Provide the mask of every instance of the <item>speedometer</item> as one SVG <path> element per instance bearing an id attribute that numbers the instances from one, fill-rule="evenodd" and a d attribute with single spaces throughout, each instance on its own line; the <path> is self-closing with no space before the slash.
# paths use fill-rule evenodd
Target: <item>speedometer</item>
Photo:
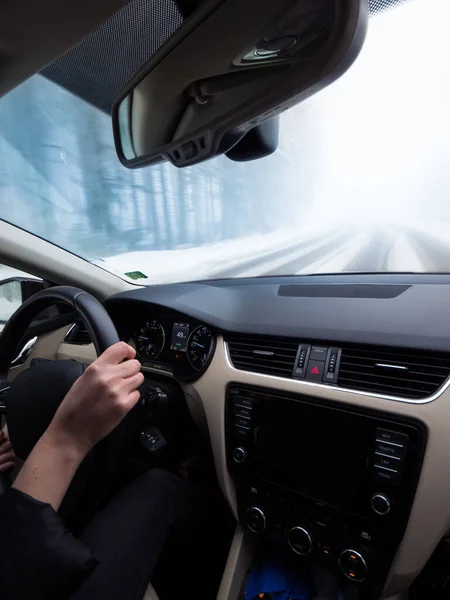
<path id="1" fill-rule="evenodd" d="M 207 362 L 213 348 L 213 334 L 209 327 L 205 326 L 198 326 L 191 334 L 188 341 L 187 353 L 188 359 L 193 368 L 200 371 Z"/>
<path id="2" fill-rule="evenodd" d="M 148 322 L 144 325 L 135 337 L 136 350 L 140 357 L 146 359 L 154 359 L 158 357 L 164 347 L 165 341 L 165 332 L 163 326 L 155 320 L 154 321 Z"/>

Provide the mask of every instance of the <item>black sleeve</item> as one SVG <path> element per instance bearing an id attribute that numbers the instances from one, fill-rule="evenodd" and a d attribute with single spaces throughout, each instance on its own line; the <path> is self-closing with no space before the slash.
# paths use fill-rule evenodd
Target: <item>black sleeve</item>
<path id="1" fill-rule="evenodd" d="M 0 596 L 2 600 L 67 600 L 89 576 L 95 568 L 98 562 L 89 549 L 66 529 L 60 518 L 50 505 L 41 502 L 11 487 L 0 496 Z"/>

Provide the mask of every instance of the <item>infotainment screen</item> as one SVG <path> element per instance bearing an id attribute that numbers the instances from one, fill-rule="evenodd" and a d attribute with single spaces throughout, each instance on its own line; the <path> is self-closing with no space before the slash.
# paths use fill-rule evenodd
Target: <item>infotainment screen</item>
<path id="1" fill-rule="evenodd" d="M 257 437 L 259 470 L 264 477 L 324 500 L 331 500 L 330 495 L 342 498 L 353 494 L 365 479 L 367 471 L 366 464 L 372 437 L 367 423 L 357 415 L 351 413 L 306 403 L 273 398 L 263 403 L 259 423 L 259 428 Z"/>

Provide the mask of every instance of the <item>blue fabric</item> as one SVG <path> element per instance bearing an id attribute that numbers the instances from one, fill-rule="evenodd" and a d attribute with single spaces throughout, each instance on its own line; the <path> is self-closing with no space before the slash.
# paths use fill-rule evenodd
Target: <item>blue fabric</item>
<path id="1" fill-rule="evenodd" d="M 286 562 L 272 560 L 256 565 L 252 570 L 247 585 L 245 595 L 245 600 L 252 600 L 262 593 L 266 593 L 270 594 L 271 600 L 311 600 L 315 593 L 314 585 L 307 571 L 298 567 L 296 564 L 287 564 Z"/>

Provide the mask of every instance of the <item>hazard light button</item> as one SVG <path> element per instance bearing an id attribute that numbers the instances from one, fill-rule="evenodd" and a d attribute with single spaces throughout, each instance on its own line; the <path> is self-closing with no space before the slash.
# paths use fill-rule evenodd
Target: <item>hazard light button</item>
<path id="1" fill-rule="evenodd" d="M 321 382 L 323 377 L 325 367 L 325 363 L 323 361 L 315 360 L 309 360 L 306 371 L 306 380 L 318 382 Z"/>

